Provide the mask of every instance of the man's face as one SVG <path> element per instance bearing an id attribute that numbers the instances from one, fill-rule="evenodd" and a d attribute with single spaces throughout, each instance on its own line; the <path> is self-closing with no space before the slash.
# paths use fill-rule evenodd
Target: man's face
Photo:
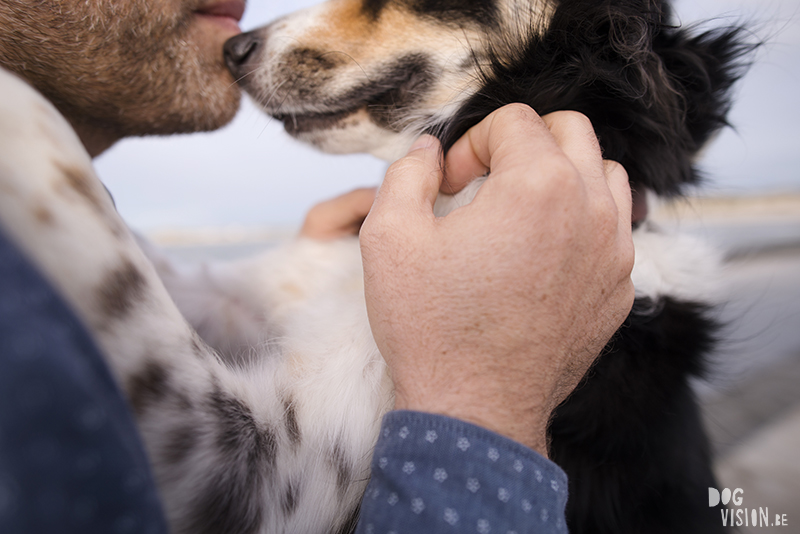
<path id="1" fill-rule="evenodd" d="M 40 90 L 75 124 L 97 129 L 118 136 L 177 133 L 216 129 L 229 121 L 238 109 L 239 91 L 224 64 L 222 50 L 225 41 L 239 32 L 237 24 L 244 7 L 243 0 L 4 0 L 0 4 L 0 64 L 20 74 Z"/>

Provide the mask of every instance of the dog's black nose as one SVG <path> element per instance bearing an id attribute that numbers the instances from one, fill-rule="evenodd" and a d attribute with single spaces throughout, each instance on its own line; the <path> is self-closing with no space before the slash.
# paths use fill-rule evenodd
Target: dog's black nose
<path id="1" fill-rule="evenodd" d="M 233 75 L 237 80 L 248 74 L 254 67 L 250 64 L 255 60 L 257 50 L 261 47 L 261 39 L 252 32 L 240 34 L 229 39 L 224 46 L 224 58 L 229 69 Z"/>

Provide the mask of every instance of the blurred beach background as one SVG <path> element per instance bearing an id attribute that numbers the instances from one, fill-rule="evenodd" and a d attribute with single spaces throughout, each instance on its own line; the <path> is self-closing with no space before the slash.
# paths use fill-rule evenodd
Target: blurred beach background
<path id="1" fill-rule="evenodd" d="M 685 201 L 653 208 L 652 218 L 665 226 L 702 236 L 721 250 L 726 261 L 719 280 L 727 290 L 719 314 L 726 325 L 709 380 L 696 384 L 715 451 L 721 488 L 743 488 L 745 507 L 768 507 L 771 515 L 788 514 L 789 527 L 754 528 L 753 532 L 800 532 L 800 252 L 800 2 L 796 0 L 676 0 L 675 5 L 680 24 L 709 27 L 746 22 L 755 30 L 754 39 L 766 40 L 752 68 L 738 86 L 730 119 L 735 129 L 726 129 L 706 150 L 699 163 L 708 180 Z M 309 206 L 358 186 L 378 185 L 388 164 L 366 155 L 334 156 L 321 154 L 287 137 L 280 124 L 267 118 L 247 99 L 233 123 L 219 132 L 162 138 L 130 139 L 118 144 L 97 160 L 97 168 L 129 224 L 166 248 L 176 258 L 188 261 L 237 257 L 262 249 L 294 235 Z M 242 26 L 245 32 L 291 11 L 314 4 L 316 0 L 251 0 Z"/>

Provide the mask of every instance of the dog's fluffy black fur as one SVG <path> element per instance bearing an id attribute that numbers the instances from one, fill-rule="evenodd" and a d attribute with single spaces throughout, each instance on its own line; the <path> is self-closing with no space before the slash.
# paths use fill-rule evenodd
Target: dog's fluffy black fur
<path id="1" fill-rule="evenodd" d="M 570 492 L 567 513 L 570 533 L 707 533 L 724 532 L 718 508 L 709 508 L 707 504 L 708 487 L 717 487 L 712 469 L 708 442 L 700 420 L 700 412 L 688 378 L 703 374 L 705 356 L 712 347 L 716 326 L 704 305 L 665 299 L 658 303 L 659 313 L 651 314 L 652 301 L 638 299 L 633 311 L 618 335 L 573 395 L 558 408 L 550 424 L 551 458 L 569 474 Z"/>
<path id="2" fill-rule="evenodd" d="M 446 150 L 468 129 L 497 108 L 514 101 L 528 104 L 541 115 L 558 110 L 578 110 L 590 118 L 601 141 L 604 157 L 622 163 L 633 182 L 665 196 L 680 194 L 683 184 L 698 184 L 698 174 L 692 164 L 692 159 L 713 133 L 725 125 L 733 85 L 745 71 L 748 58 L 755 45 L 747 43 L 743 26 L 719 29 L 697 35 L 673 25 L 672 11 L 668 3 L 654 0 L 561 0 L 549 27 L 541 37 L 534 30 L 528 43 L 505 43 L 514 53 L 514 60 L 496 58 L 483 71 L 483 86 L 446 124 L 433 126 L 432 131 L 441 136 Z"/>
<path id="3" fill-rule="evenodd" d="M 445 150 L 469 128 L 497 108 L 512 102 L 524 102 L 541 114 L 559 110 L 577 110 L 591 118 L 606 157 L 623 163 L 634 187 L 644 187 L 666 197 L 680 194 L 683 186 L 700 180 L 692 159 L 713 133 L 726 124 L 733 84 L 741 76 L 756 45 L 747 42 L 747 31 L 741 27 L 721 28 L 697 35 L 674 26 L 668 3 L 649 0 L 561 0 L 548 31 L 526 43 L 508 44 L 517 52 L 514 61 L 495 60 L 483 71 L 483 86 L 449 122 L 431 129 L 442 137 Z M 638 300 L 630 317 L 576 392 L 558 408 L 550 424 L 551 456 L 569 475 L 568 525 L 571 533 L 725 533 L 718 508 L 707 507 L 707 488 L 716 486 L 708 443 L 700 418 L 700 411 L 689 381 L 704 372 L 717 327 L 706 305 L 666 298 L 658 302 Z"/>

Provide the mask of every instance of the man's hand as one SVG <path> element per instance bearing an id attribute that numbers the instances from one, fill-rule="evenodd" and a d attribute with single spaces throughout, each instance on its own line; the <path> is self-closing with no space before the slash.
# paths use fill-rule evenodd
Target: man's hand
<path id="1" fill-rule="evenodd" d="M 444 414 L 472 422 L 505 435 L 546 454 L 546 425 L 553 409 L 570 394 L 631 309 L 634 293 L 630 277 L 634 255 L 631 237 L 631 195 L 625 170 L 617 163 L 604 161 L 593 129 L 587 118 L 575 112 L 557 112 L 542 118 L 526 106 L 514 104 L 494 112 L 457 142 L 442 163 L 440 146 L 433 137 L 422 138 L 405 157 L 391 166 L 361 231 L 367 305 L 373 334 L 391 370 L 396 389 L 396 408 Z M 489 171 L 490 175 L 472 203 L 438 219 L 431 210 L 443 179 L 444 168 L 451 183 L 462 184 Z"/>
<path id="2" fill-rule="evenodd" d="M 376 194 L 376 188 L 359 188 L 332 199 L 317 204 L 310 209 L 300 230 L 300 237 L 322 240 L 330 240 L 358 234 L 362 223 L 369 212 Z"/>

